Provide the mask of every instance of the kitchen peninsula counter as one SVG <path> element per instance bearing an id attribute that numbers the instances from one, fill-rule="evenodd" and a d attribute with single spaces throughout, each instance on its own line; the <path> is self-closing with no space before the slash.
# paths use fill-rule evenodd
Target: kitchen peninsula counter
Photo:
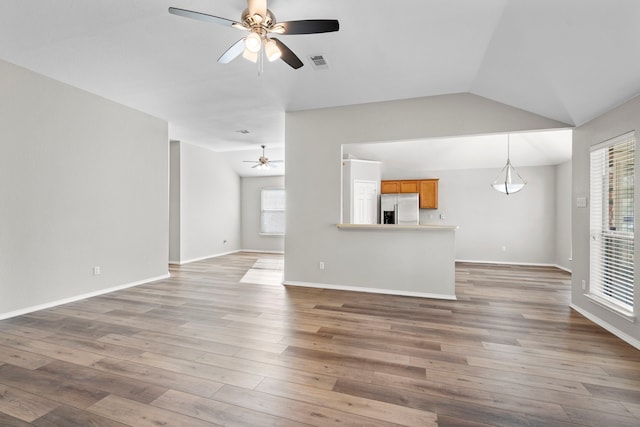
<path id="1" fill-rule="evenodd" d="M 317 270 L 317 283 L 301 282 L 284 282 L 288 284 L 337 289 L 443 299 L 455 299 L 455 239 L 458 226 L 439 224 L 409 225 L 383 224 L 339 224 L 333 223 L 327 233 L 338 233 L 333 240 L 342 242 L 326 250 L 331 256 L 326 255 L 318 260 L 323 265 Z M 341 270 L 340 280 L 334 280 L 333 270 Z"/>
<path id="2" fill-rule="evenodd" d="M 336 224 L 337 228 L 347 230 L 398 230 L 396 231 L 408 230 L 431 231 L 444 230 L 455 231 L 460 227 L 453 225 L 427 224 L 413 225 L 383 224 Z"/>

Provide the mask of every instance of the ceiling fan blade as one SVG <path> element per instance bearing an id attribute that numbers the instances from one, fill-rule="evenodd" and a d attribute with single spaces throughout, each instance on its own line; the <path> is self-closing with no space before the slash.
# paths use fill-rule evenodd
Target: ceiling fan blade
<path id="1" fill-rule="evenodd" d="M 285 161 L 283 160 L 271 160 L 268 162 L 273 163 L 282 163 Z"/>
<path id="2" fill-rule="evenodd" d="M 259 163 L 255 165 L 250 168 L 256 168 L 262 165 Z"/>
<path id="3" fill-rule="evenodd" d="M 263 17 L 266 17 L 267 11 L 267 1 L 265 0 L 248 0 L 248 7 L 250 15 L 254 15 L 257 14 Z"/>
<path id="4" fill-rule="evenodd" d="M 202 13 L 178 8 L 171 7 L 167 10 L 172 14 L 189 18 L 206 22 L 213 23 L 225 26 L 230 26 L 244 28 L 241 23 L 232 20 Z"/>
<path id="5" fill-rule="evenodd" d="M 317 19 L 313 20 L 301 20 L 295 21 L 279 22 L 278 25 L 284 28 L 283 34 L 289 35 L 302 34 L 310 34 L 332 32 L 339 30 L 339 21 L 332 19 Z"/>
<path id="6" fill-rule="evenodd" d="M 271 40 L 274 40 L 277 46 L 281 52 L 281 59 L 290 66 L 295 69 L 299 69 L 304 65 L 300 59 L 283 43 L 278 39 L 272 37 Z"/>
<path id="7" fill-rule="evenodd" d="M 237 57 L 243 52 L 245 47 L 244 42 L 244 38 L 238 41 L 226 50 L 218 59 L 218 63 L 226 64 L 230 62 Z"/>

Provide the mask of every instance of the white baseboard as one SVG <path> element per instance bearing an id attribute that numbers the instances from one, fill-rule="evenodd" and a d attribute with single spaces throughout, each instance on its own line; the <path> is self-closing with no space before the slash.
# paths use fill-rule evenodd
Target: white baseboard
<path id="1" fill-rule="evenodd" d="M 243 249 L 238 252 L 258 253 L 275 254 L 284 254 L 284 251 L 261 250 L 257 249 Z"/>
<path id="2" fill-rule="evenodd" d="M 486 264 L 503 265 L 516 265 L 540 267 L 554 267 L 565 271 L 571 273 L 572 271 L 565 267 L 561 266 L 557 264 L 545 263 L 516 262 L 502 261 L 473 260 L 468 260 L 456 259 L 455 262 L 466 263 Z"/>
<path id="3" fill-rule="evenodd" d="M 169 260 L 169 264 L 176 265 L 181 265 L 185 264 L 204 260 L 208 259 L 236 253 L 241 252 L 241 250 L 235 250 L 227 252 L 214 254 L 200 257 L 186 260 L 177 261 L 173 261 Z"/>
<path id="4" fill-rule="evenodd" d="M 0 320 L 6 319 L 57 306 L 97 296 L 132 287 L 159 280 L 165 279 L 170 277 L 169 272 L 167 274 L 121 285 L 75 296 L 37 305 L 5 313 L 0 313 Z"/>
<path id="5" fill-rule="evenodd" d="M 455 295 L 435 294 L 418 292 L 389 289 L 371 288 L 355 286 L 316 283 L 310 282 L 288 281 L 284 281 L 283 284 L 289 286 L 294 286 L 315 288 L 337 290 L 357 292 L 362 292 L 382 294 L 390 295 L 418 297 L 434 299 L 453 300 L 457 299 Z"/>
<path id="6" fill-rule="evenodd" d="M 573 304 L 569 304 L 571 308 L 579 313 L 599 326 L 626 342 L 639 350 L 640 350 L 640 341 L 623 332 L 604 321 L 598 317 L 587 311 Z"/>

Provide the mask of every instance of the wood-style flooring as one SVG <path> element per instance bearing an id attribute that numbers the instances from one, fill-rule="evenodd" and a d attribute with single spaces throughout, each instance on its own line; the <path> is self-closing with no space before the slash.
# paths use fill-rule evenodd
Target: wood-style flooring
<path id="1" fill-rule="evenodd" d="M 457 265 L 457 302 L 282 286 L 266 282 L 248 283 L 261 274 L 245 275 L 252 267 L 268 269 L 282 260 L 273 255 L 241 253 L 171 268 L 172 278 L 5 320 L 0 322 L 0 426 L 72 427 L 77 426 L 261 426 L 392 426 L 640 426 L 640 352 L 568 308 L 570 274 L 554 268 L 461 264 Z"/>

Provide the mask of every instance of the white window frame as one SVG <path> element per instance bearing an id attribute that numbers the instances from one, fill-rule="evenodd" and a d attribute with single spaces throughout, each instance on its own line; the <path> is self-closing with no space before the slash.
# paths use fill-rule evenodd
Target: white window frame
<path id="1" fill-rule="evenodd" d="M 635 132 L 630 132 L 590 147 L 590 257 L 589 290 L 587 296 L 590 300 L 632 322 L 639 307 L 634 303 L 635 295 L 638 291 L 634 283 L 635 271 L 635 199 L 636 195 L 635 174 L 635 147 L 636 143 Z"/>
<path id="2" fill-rule="evenodd" d="M 261 192 L 260 215 L 260 235 L 271 236 L 283 236 L 285 233 L 285 209 L 286 205 L 285 200 L 286 194 L 284 188 L 262 188 Z"/>

